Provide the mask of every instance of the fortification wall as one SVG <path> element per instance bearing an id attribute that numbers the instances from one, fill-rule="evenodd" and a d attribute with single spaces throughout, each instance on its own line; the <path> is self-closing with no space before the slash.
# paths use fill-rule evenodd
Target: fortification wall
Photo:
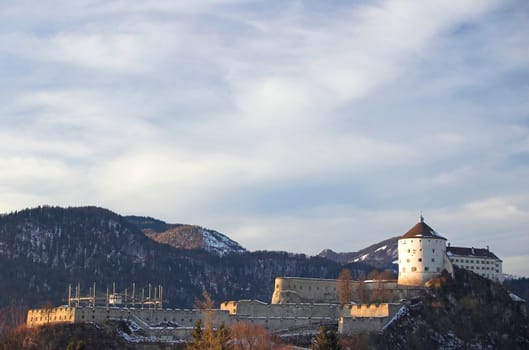
<path id="1" fill-rule="evenodd" d="M 356 318 L 349 316 L 340 318 L 338 325 L 338 333 L 344 335 L 353 335 L 361 333 L 370 332 L 377 332 L 381 330 L 384 326 L 390 319 L 386 317 L 364 318 Z"/>
<path id="2" fill-rule="evenodd" d="M 307 303 L 283 304 L 267 304 L 259 301 L 251 300 L 241 300 L 239 301 L 235 301 L 225 302 L 221 304 L 221 310 L 228 311 L 231 315 L 235 315 L 255 317 L 320 317 L 337 319 L 343 314 L 343 309 L 341 305 L 337 304 L 311 304 Z"/>
<path id="3" fill-rule="evenodd" d="M 289 277 L 276 277 L 274 291 L 271 304 L 308 302 L 323 303 L 337 303 L 337 280 L 329 279 L 301 278 Z"/>
<path id="4" fill-rule="evenodd" d="M 61 307 L 50 308 L 34 309 L 28 311 L 27 320 L 27 325 L 31 327 L 36 326 L 42 325 L 50 323 L 73 323 L 75 320 L 75 312 L 74 308 L 65 307 L 61 306 Z"/>
<path id="5" fill-rule="evenodd" d="M 359 318 L 386 317 L 391 317 L 397 312 L 400 307 L 400 303 L 382 303 L 380 304 L 359 304 L 346 306 L 347 310 L 344 312 L 344 316 L 349 316 Z"/>
<path id="6" fill-rule="evenodd" d="M 232 322 L 246 322 L 254 325 L 261 326 L 272 332 L 278 332 L 290 330 L 317 330 L 320 325 L 327 325 L 331 323 L 336 323 L 337 319 L 321 317 L 255 317 L 236 315 L 232 315 Z"/>
<path id="7" fill-rule="evenodd" d="M 205 321 L 206 317 L 205 311 L 200 310 L 172 309 L 146 309 L 102 307 L 90 308 L 92 307 L 56 307 L 58 308 L 29 310 L 28 314 L 27 325 L 31 327 L 51 323 L 97 322 L 102 322 L 109 319 L 116 320 L 131 320 L 140 323 L 144 323 L 140 326 L 149 326 L 171 322 L 179 327 L 192 327 L 199 318 Z M 207 311 L 215 325 L 219 325 L 223 322 L 227 324 L 230 320 L 229 312 L 223 310 L 216 309 Z"/>
<path id="8" fill-rule="evenodd" d="M 356 305 L 352 305 L 350 309 L 350 316 L 355 317 L 388 317 L 389 313 L 389 309 L 388 304 L 358 304 Z"/>
<path id="9" fill-rule="evenodd" d="M 338 294 L 338 287 L 337 280 L 305 278 L 277 277 L 271 303 L 273 304 L 308 303 L 324 303 L 335 304 L 339 303 Z M 416 295 L 421 288 L 415 285 L 407 286 L 399 286 L 395 280 L 372 280 L 368 281 L 351 281 L 351 300 L 356 303 L 391 302 L 395 302 Z"/>

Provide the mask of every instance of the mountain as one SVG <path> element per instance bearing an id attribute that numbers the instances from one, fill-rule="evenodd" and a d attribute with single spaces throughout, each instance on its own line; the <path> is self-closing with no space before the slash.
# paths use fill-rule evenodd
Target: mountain
<path id="1" fill-rule="evenodd" d="M 316 256 L 319 256 L 342 264 L 351 263 L 356 263 L 361 262 L 380 269 L 395 269 L 394 261 L 398 260 L 397 254 L 398 242 L 399 236 L 393 237 L 372 245 L 356 252 L 337 253 L 329 249 L 325 249 Z"/>
<path id="2" fill-rule="evenodd" d="M 216 231 L 192 225 L 178 224 L 169 224 L 157 219 L 149 217 L 133 216 L 126 216 L 125 218 L 140 229 L 145 235 L 157 242 L 170 245 L 175 248 L 182 249 L 201 249 L 219 256 L 235 253 L 243 253 L 247 251 L 242 246 L 225 235 Z"/>
<path id="3" fill-rule="evenodd" d="M 115 282 L 118 290 L 130 289 L 134 281 L 138 290 L 149 285 L 164 285 L 165 306 L 190 308 L 204 287 L 218 303 L 225 300 L 254 299 L 269 301 L 272 294 L 275 276 L 291 276 L 329 278 L 337 277 L 344 265 L 319 257 L 308 257 L 302 254 L 263 251 L 221 255 L 198 249 L 181 249 L 152 240 L 130 219 L 103 208 L 93 207 L 62 208 L 58 207 L 38 207 L 0 215 L 0 278 L 2 282 L 0 290 L 0 305 L 6 305 L 14 299 L 31 307 L 47 304 L 57 305 L 65 302 L 68 285 L 81 283 L 82 293 L 86 294 L 95 281 L 98 291 L 104 291 Z M 372 268 L 365 263 L 347 264 L 355 277 L 361 274 L 367 274 Z M 153 219 L 151 224 L 145 224 L 144 229 L 157 225 L 156 230 L 163 232 L 166 226 Z"/>

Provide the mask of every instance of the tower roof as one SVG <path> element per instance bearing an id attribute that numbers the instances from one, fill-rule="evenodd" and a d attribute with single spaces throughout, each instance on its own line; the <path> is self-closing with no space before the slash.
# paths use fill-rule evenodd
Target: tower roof
<path id="1" fill-rule="evenodd" d="M 424 222 L 424 217 L 421 215 L 418 223 L 411 228 L 410 230 L 400 237 L 400 239 L 413 238 L 430 238 L 441 239 L 445 240 L 447 239 L 441 236 L 432 228 Z"/>

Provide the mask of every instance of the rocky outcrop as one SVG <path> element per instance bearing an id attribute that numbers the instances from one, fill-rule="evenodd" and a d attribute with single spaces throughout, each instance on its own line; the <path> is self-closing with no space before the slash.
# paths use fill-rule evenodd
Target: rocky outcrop
<path id="1" fill-rule="evenodd" d="M 455 268 L 455 280 L 446 274 L 429 282 L 428 287 L 420 298 L 413 300 L 402 314 L 387 325 L 380 339 L 377 348 L 394 349 L 468 349 L 485 349 L 489 348 L 500 349 L 529 349 L 529 323 L 523 303 L 513 298 L 509 291 L 501 285 L 468 271 Z"/>

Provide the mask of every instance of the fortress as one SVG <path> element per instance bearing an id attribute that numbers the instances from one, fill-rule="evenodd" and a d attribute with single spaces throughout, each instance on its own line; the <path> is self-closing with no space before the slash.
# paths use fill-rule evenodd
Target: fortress
<path id="1" fill-rule="evenodd" d="M 108 320 L 127 320 L 133 329 L 142 329 L 145 334 L 166 339 L 185 339 L 189 337 L 192 328 L 198 319 L 204 320 L 207 311 L 215 326 L 240 322 L 247 322 L 264 327 L 271 332 L 278 334 L 287 332 L 306 331 L 317 332 L 320 325 L 337 326 L 340 334 L 352 334 L 368 331 L 379 331 L 389 322 L 407 300 L 413 299 L 423 290 L 425 282 L 437 276 L 444 270 L 453 275 L 453 268 L 450 260 L 446 254 L 446 238 L 442 237 L 426 224 L 421 216 L 419 222 L 400 238 L 398 244 L 398 255 L 399 269 L 398 280 L 346 281 L 346 289 L 350 295 L 350 303 L 341 304 L 338 296 L 344 282 L 330 279 L 287 277 L 277 277 L 270 304 L 255 300 L 226 301 L 221 303 L 219 309 L 207 310 L 162 309 L 163 290 L 160 286 L 151 299 L 150 290 L 148 298 L 137 299 L 134 293 L 107 293 L 104 305 L 96 305 L 95 285 L 89 297 L 80 297 L 78 287 L 73 298 L 69 292 L 68 305 L 52 308 L 28 310 L 27 323 L 30 327 L 56 323 L 101 322 Z"/>

